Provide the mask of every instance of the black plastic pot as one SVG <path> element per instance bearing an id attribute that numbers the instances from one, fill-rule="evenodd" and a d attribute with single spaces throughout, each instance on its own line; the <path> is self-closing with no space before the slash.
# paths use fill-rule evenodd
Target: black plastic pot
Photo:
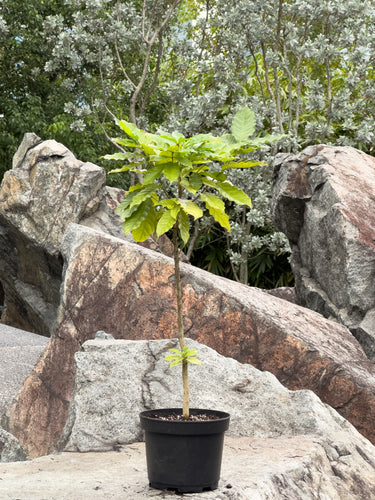
<path id="1" fill-rule="evenodd" d="M 224 437 L 224 432 L 228 429 L 230 416 L 228 413 L 212 410 L 190 409 L 190 415 L 204 414 L 219 417 L 214 420 L 194 421 L 177 420 L 177 421 L 163 420 L 159 418 L 172 413 L 182 414 L 182 409 L 160 409 L 144 411 L 140 414 L 141 426 L 145 430 L 146 453 L 149 482 L 151 487 L 158 489 L 172 489 L 181 493 L 194 492 L 201 492 L 205 490 L 212 490 L 217 488 L 220 475 Z"/>

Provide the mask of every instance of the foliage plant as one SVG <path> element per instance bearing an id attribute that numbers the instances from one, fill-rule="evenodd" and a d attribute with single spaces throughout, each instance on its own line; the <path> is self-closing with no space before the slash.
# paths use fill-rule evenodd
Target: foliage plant
<path id="1" fill-rule="evenodd" d="M 223 199 L 234 204 L 252 207 L 251 198 L 228 180 L 226 171 L 257 166 L 260 162 L 241 158 L 242 154 L 252 152 L 267 142 L 279 139 L 271 136 L 260 138 L 250 139 L 255 130 L 255 114 L 246 107 L 237 112 L 232 122 L 231 133 L 218 137 L 208 134 L 199 134 L 189 138 L 177 132 L 153 134 L 145 132 L 132 123 L 122 120 L 117 122 L 127 137 L 112 139 L 128 151 L 105 156 L 106 158 L 126 162 L 122 167 L 112 171 L 116 173 L 130 171 L 136 173 L 141 180 L 129 189 L 117 210 L 121 217 L 125 234 L 131 233 L 136 242 L 141 242 L 153 235 L 160 236 L 171 231 L 174 251 L 174 268 L 177 305 L 177 321 L 179 349 L 171 349 L 171 353 L 165 358 L 172 366 L 181 365 L 183 385 L 183 417 L 189 419 L 189 396 L 188 363 L 199 364 L 196 351 L 188 348 L 185 343 L 183 322 L 179 238 L 183 246 L 188 243 L 190 236 L 190 219 L 196 220 L 202 217 L 205 212 L 226 230 L 230 232 L 230 224 Z"/>
<path id="2" fill-rule="evenodd" d="M 1 0 L 0 12 L 0 175 L 11 166 L 11 159 L 25 132 L 34 131 L 44 139 L 55 139 L 69 148 L 80 159 L 92 161 L 110 151 L 111 145 L 107 138 L 114 135 L 112 114 L 152 131 L 160 127 L 168 131 L 178 130 L 186 136 L 203 133 L 223 134 L 231 123 L 232 113 L 246 105 L 255 111 L 257 133 L 266 130 L 287 134 L 281 150 L 296 151 L 310 144 L 323 143 L 353 146 L 374 155 L 375 75 L 373 60 L 375 48 L 375 10 L 373 0 L 239 0 L 234 3 L 226 0 L 81 0 Z M 282 266 L 290 252 L 286 238 L 271 225 L 271 180 L 268 168 L 258 167 L 243 174 L 238 170 L 229 171 L 228 179 L 252 197 L 258 213 L 243 206 L 229 209 L 232 230 L 230 236 L 217 224 L 222 253 L 218 255 L 210 241 L 212 225 L 204 217 L 198 219 L 200 236 L 191 259 L 200 266 L 206 265 L 231 278 L 257 286 L 276 287 L 278 282 L 287 283 L 289 269 L 279 272 L 277 262 Z M 125 189 L 129 187 L 130 175 L 111 176 L 109 182 Z M 259 158 L 271 164 L 276 148 L 264 153 L 262 147 Z M 207 264 L 199 262 L 199 246 L 205 239 Z M 267 279 L 264 272 L 272 264 Z M 276 270 L 277 281 L 271 278 Z"/>

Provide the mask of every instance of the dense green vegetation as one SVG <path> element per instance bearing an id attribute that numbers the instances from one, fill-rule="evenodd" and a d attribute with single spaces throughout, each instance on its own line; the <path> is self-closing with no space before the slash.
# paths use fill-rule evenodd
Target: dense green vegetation
<path id="1" fill-rule="evenodd" d="M 374 69 L 375 37 L 375 8 L 371 0 L 314 0 L 237 0 L 235 4 L 224 0 L 32 0 L 3 0 L 0 6 L 0 173 L 11 167 L 11 159 L 25 132 L 33 131 L 44 139 L 53 138 L 65 144 L 81 159 L 101 164 L 109 170 L 113 166 L 99 158 L 115 149 L 109 138 L 115 134 L 114 116 L 155 132 L 161 127 L 169 132 L 178 131 L 187 136 L 202 133 L 222 134 L 228 132 L 234 113 L 246 105 L 256 113 L 256 137 L 271 133 L 283 133 L 288 136 L 276 145 L 253 153 L 253 157 L 270 163 L 277 151 L 297 151 L 307 145 L 320 142 L 355 146 L 372 155 L 375 141 L 375 100 Z M 227 206 L 231 222 L 231 234 L 203 217 L 195 224 L 188 250 L 192 262 L 219 274 L 256 286 L 269 287 L 291 283 L 292 277 L 287 263 L 288 247 L 285 237 L 272 228 L 270 212 L 271 167 L 258 167 L 243 172 L 234 170 L 229 174 L 232 181 L 252 197 L 254 209 Z M 128 189 L 130 176 L 118 175 L 108 181 Z"/>

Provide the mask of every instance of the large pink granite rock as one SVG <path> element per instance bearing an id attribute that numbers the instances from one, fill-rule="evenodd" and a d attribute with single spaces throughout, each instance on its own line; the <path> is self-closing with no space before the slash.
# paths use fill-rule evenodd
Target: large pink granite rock
<path id="1" fill-rule="evenodd" d="M 70 224 L 64 237 L 62 249 L 65 262 L 64 280 L 57 327 L 43 356 L 21 391 L 10 415 L 9 429 L 19 440 L 31 457 L 52 452 L 63 430 L 74 385 L 74 354 L 86 340 L 93 338 L 98 330 L 103 330 L 119 339 L 155 339 L 176 337 L 176 330 L 173 261 L 164 255 L 75 224 Z M 186 332 L 188 336 L 215 349 L 219 353 L 274 373 L 281 383 L 291 389 L 311 389 L 352 423 L 371 441 L 375 443 L 375 365 L 368 360 L 359 344 L 346 327 L 326 319 L 319 314 L 263 292 L 216 276 L 184 263 L 182 269 L 184 314 Z"/>
<path id="2" fill-rule="evenodd" d="M 375 360 L 375 158 L 350 147 L 337 147 L 320 145 L 308 147 L 298 155 L 279 155 L 275 163 L 275 179 L 273 191 L 274 211 L 276 226 L 288 236 L 293 252 L 292 267 L 295 278 L 297 302 L 326 316 L 335 319 L 347 326 L 359 341 L 370 359 Z"/>

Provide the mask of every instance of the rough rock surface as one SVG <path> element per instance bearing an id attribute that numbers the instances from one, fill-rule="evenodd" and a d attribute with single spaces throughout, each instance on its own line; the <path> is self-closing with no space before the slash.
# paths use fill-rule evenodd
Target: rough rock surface
<path id="1" fill-rule="evenodd" d="M 14 462 L 26 460 L 26 455 L 20 444 L 16 438 L 12 435 L 4 430 L 5 429 L 0 428 L 0 462 Z"/>
<path id="2" fill-rule="evenodd" d="M 375 159 L 351 147 L 337 147 L 320 145 L 308 147 L 298 155 L 279 155 L 275 163 L 275 179 L 273 192 L 274 216 L 276 224 L 289 238 L 293 253 L 292 266 L 295 278 L 297 302 L 330 318 L 334 318 L 348 327 L 359 341 L 370 359 L 375 360 Z"/>
<path id="3" fill-rule="evenodd" d="M 2 498 L 12 500 L 16 498 L 20 500 L 90 500 L 94 499 L 143 500 L 149 498 L 206 500 L 268 500 L 272 499 L 305 500 L 327 499 L 332 500 L 350 500 L 369 499 L 374 497 L 374 454 L 366 446 L 351 450 L 346 446 L 324 446 L 312 436 L 299 436 L 264 439 L 260 438 L 225 436 L 221 478 L 218 490 L 196 494 L 175 495 L 172 491 L 162 491 L 149 488 L 147 481 L 146 463 L 143 443 L 136 443 L 122 447 L 117 452 L 97 453 L 65 453 L 47 456 L 23 463 L 0 464 Z"/>
<path id="4" fill-rule="evenodd" d="M 30 374 L 39 358 L 46 346 L 48 339 L 45 337 L 16 329 L 9 326 L 0 324 L 0 425 L 7 427 L 7 412 L 10 408 L 25 380 Z M 22 460 L 26 460 L 26 455 L 17 439 L 0 427 L 0 462 L 12 462 Z"/>
<path id="5" fill-rule="evenodd" d="M 147 339 L 172 338 L 176 335 L 173 260 L 161 254 L 72 223 L 67 229 L 62 246 L 65 263 L 64 281 L 58 326 L 43 356 L 23 387 L 13 408 L 8 430 L 17 437 L 30 456 L 44 455 L 52 451 L 63 430 L 74 385 L 74 355 L 85 341 L 93 338 L 97 330 L 104 330 L 118 339 Z M 183 295 L 185 324 L 187 335 L 224 355 L 273 373 L 289 389 L 309 388 L 336 409 L 367 437 L 375 443 L 375 365 L 369 361 L 358 343 L 345 327 L 329 320 L 314 312 L 262 292 L 213 275 L 189 265 L 182 265 Z"/>
<path id="6" fill-rule="evenodd" d="M 112 213 L 122 195 L 122 191 L 105 187 L 105 170 L 91 163 L 84 163 L 76 159 L 66 147 L 52 140 L 44 141 L 34 134 L 26 134 L 13 159 L 13 168 L 5 173 L 0 190 L 0 278 L 4 291 L 7 309 L 2 318 L 2 322 L 25 330 L 49 336 L 53 328 L 60 299 L 59 291 L 61 286 L 62 260 L 60 254 L 62 237 L 69 222 L 78 222 L 123 238 L 120 220 Z"/>
<path id="7" fill-rule="evenodd" d="M 6 414 L 17 394 L 21 388 L 25 380 L 30 374 L 46 346 L 48 342 L 47 338 L 39 335 L 13 328 L 9 326 L 0 324 L 0 426 L 4 419 Z"/>

